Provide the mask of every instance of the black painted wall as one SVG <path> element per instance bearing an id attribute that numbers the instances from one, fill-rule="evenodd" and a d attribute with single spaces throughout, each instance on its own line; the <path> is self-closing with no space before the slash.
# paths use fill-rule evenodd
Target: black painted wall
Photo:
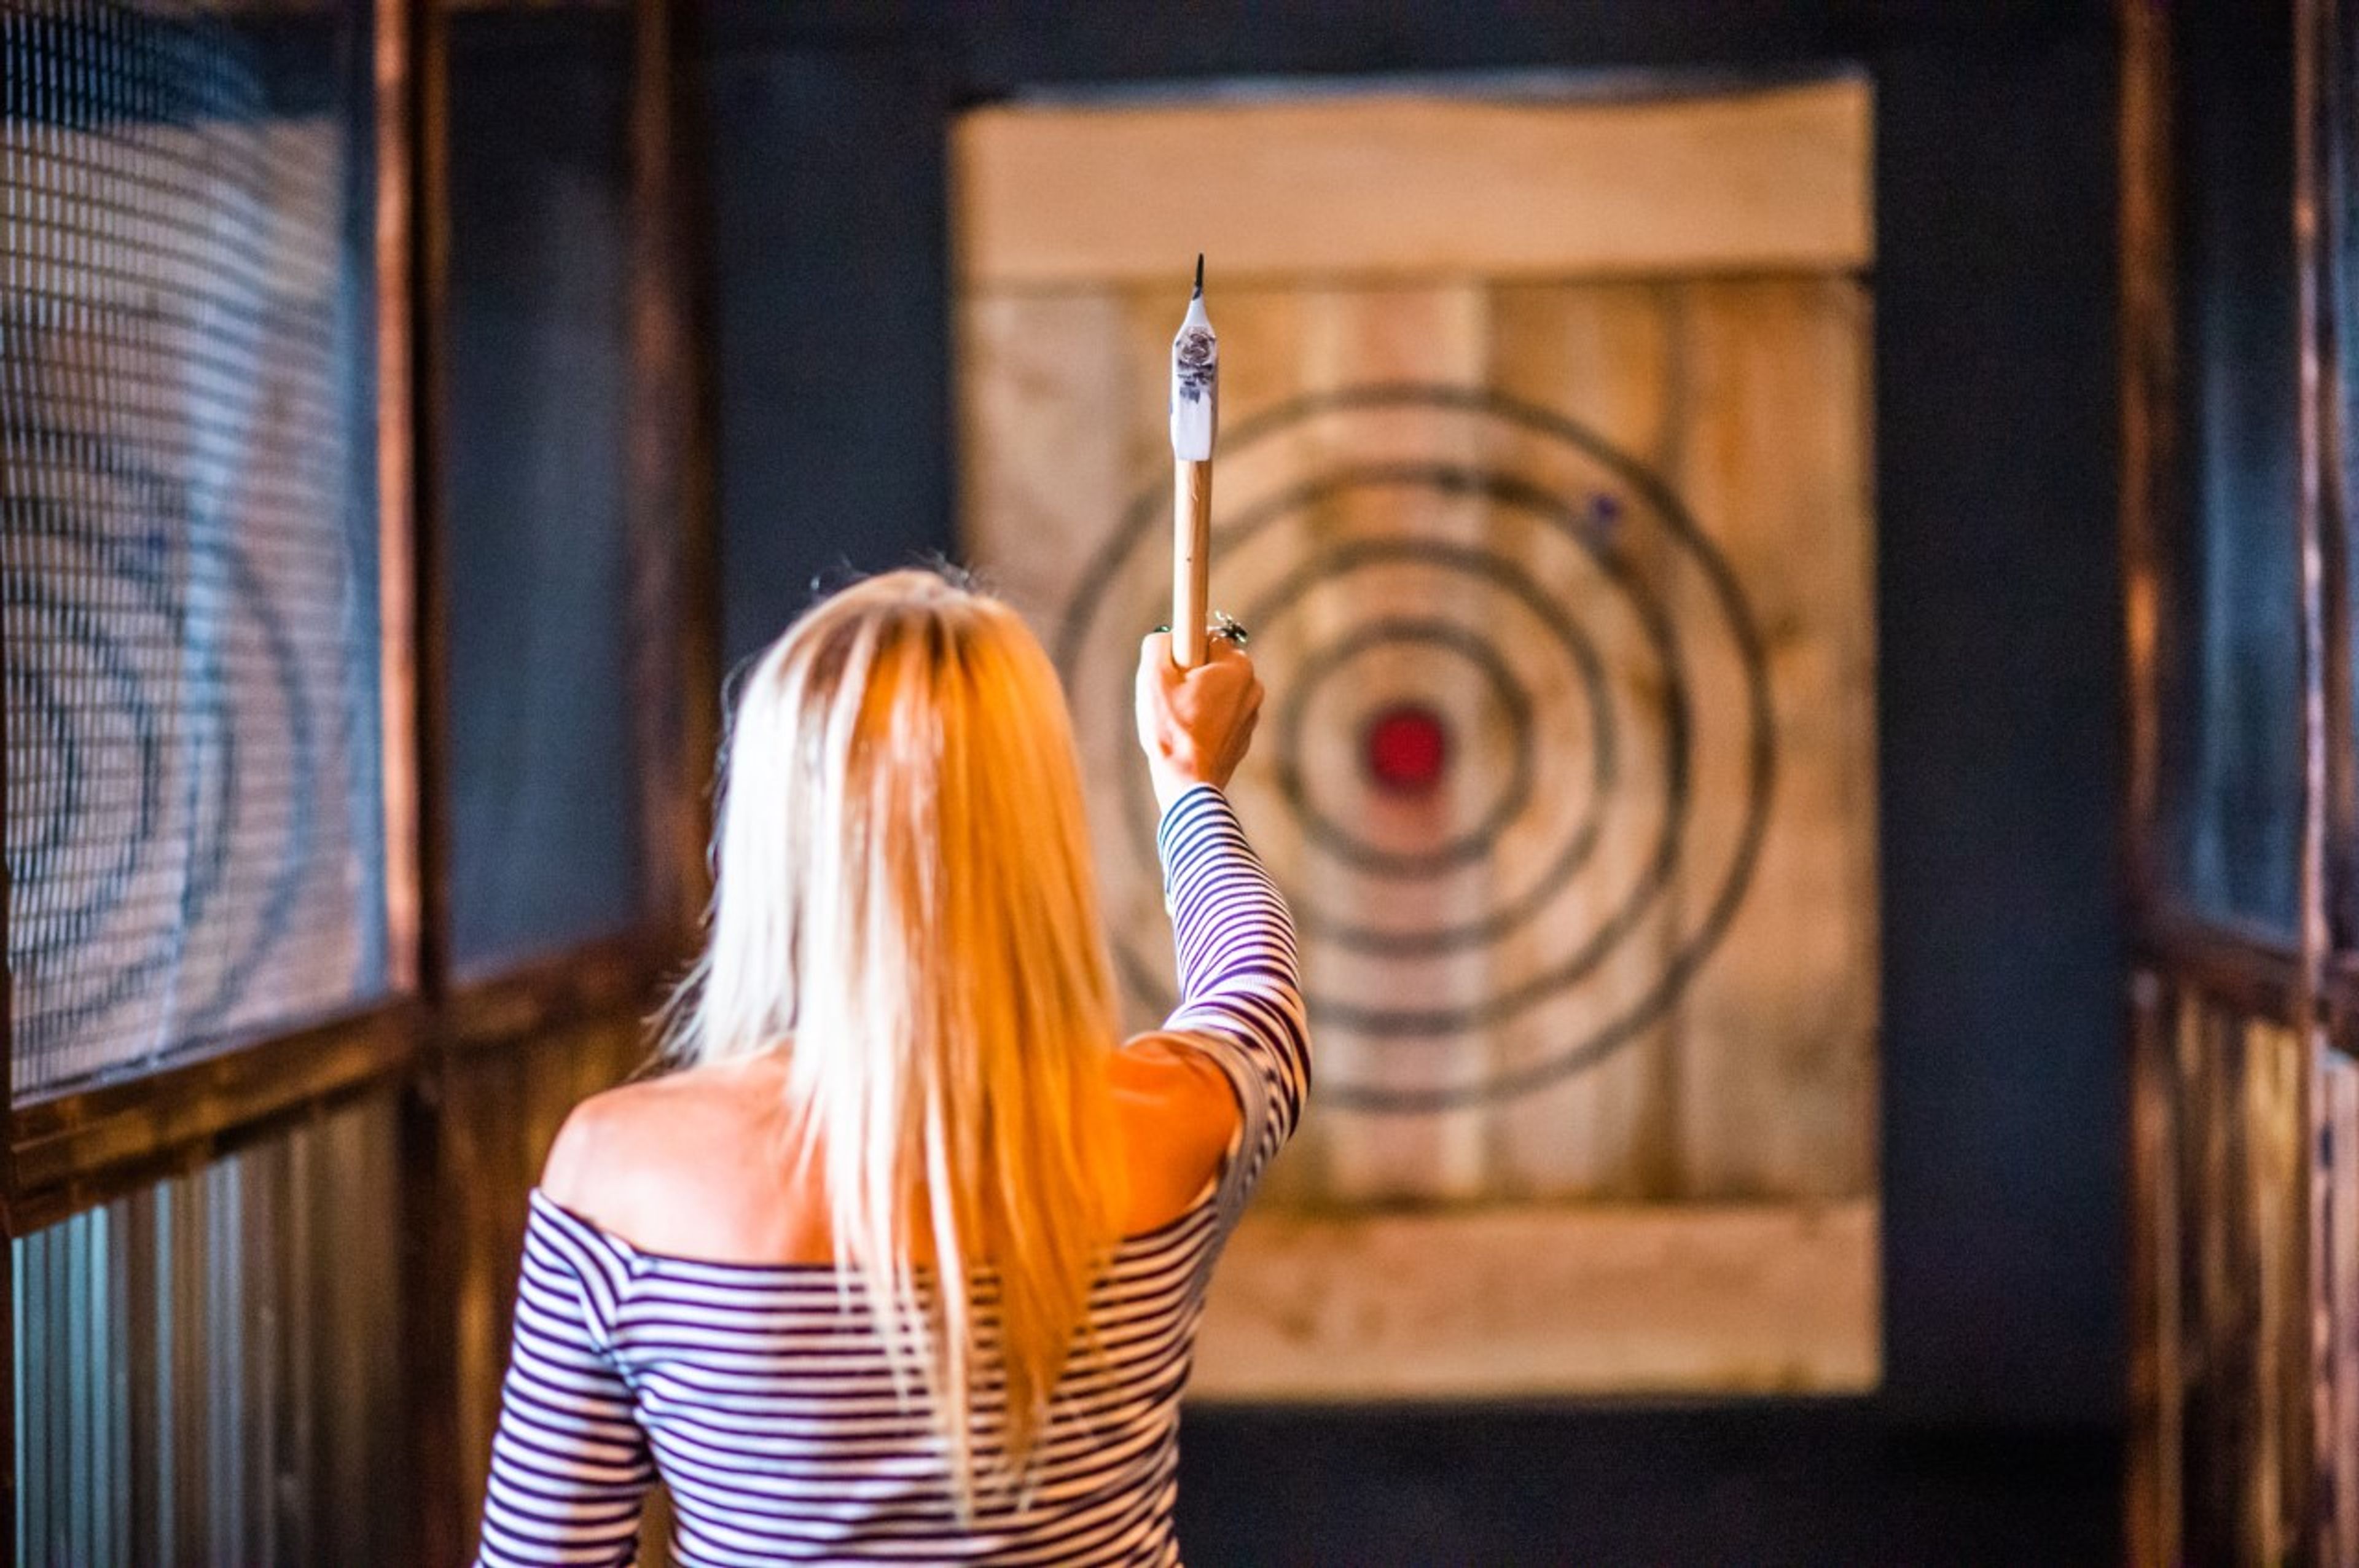
<path id="1" fill-rule="evenodd" d="M 629 33 L 620 12 L 510 13 L 470 10 L 451 18 L 449 52 L 451 162 L 444 584 L 447 592 L 451 949 L 463 974 L 631 928 L 639 922 L 638 836 L 624 619 L 627 598 L 625 518 L 628 355 L 626 306 Z"/>
<path id="2" fill-rule="evenodd" d="M 1877 87 L 1876 387 L 1885 1001 L 1883 1127 L 1887 1375 L 1881 1418 L 1920 1426 L 2115 1423 L 2124 1381 L 2124 930 L 2116 875 L 2120 643 L 2116 544 L 2114 39 L 2106 5 L 1685 0 L 1266 5 L 1226 4 L 769 5 L 718 0 L 706 12 L 704 81 L 716 240 L 725 622 L 731 657 L 746 654 L 807 602 L 811 578 L 840 564 L 872 569 L 950 546 L 954 492 L 944 174 L 947 119 L 958 107 L 1034 85 L 1217 77 L 1552 69 L 1710 69 L 1770 75 L 1845 60 L 1865 66 Z"/>

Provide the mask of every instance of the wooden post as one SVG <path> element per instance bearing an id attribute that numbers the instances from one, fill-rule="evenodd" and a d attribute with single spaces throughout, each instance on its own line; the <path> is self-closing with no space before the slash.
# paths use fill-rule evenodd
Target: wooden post
<path id="1" fill-rule="evenodd" d="M 453 1368 L 451 1185 L 440 1125 L 446 1073 L 436 1046 L 448 985 L 447 817 L 440 806 L 445 782 L 443 598 L 438 547 L 442 504 L 443 360 L 448 243 L 446 19 L 441 6 L 375 0 L 382 582 L 389 983 L 422 1001 L 429 1044 L 402 1104 L 400 1135 L 402 1390 L 407 1465 L 408 1562 L 461 1562 L 471 1523 L 457 1517 L 451 1500 L 465 1494 L 455 1468 L 459 1390 Z"/>
<path id="2" fill-rule="evenodd" d="M 16 1327 L 14 1315 L 14 1246 L 19 1232 L 16 1206 L 13 992 L 8 911 L 13 894 L 5 854 L 6 825 L 5 811 L 0 811 L 0 1568 L 16 1568 L 19 1498 L 16 1487 Z M 6 799 L 9 714 L 5 696 L 9 683 L 0 678 L 0 803 Z M 15 650 L 0 644 L 0 668 Z"/>
<path id="3" fill-rule="evenodd" d="M 704 852 L 709 835 L 706 807 L 719 731 L 718 561 L 709 377 L 705 373 L 701 274 L 690 241 L 700 227 L 680 75 L 687 10 L 664 0 L 634 0 L 630 118 L 632 173 L 628 296 L 630 436 L 625 519 L 631 584 L 627 634 L 643 849 L 644 912 L 667 938 L 684 943 L 697 927 L 709 890 Z"/>
<path id="4" fill-rule="evenodd" d="M 2170 168 L 2170 66 L 2169 15 L 2159 7 L 2132 3 L 2122 6 L 2120 272 L 2123 432 L 2121 504 L 2125 643 L 2123 860 L 2134 927 L 2144 929 L 2159 908 L 2159 697 L 2167 557 L 2159 544 L 2170 499 L 2175 409 Z M 2130 988 L 2129 1228 L 2128 1437 L 2124 1471 L 2125 1553 L 2132 1568 L 2161 1568 L 2180 1559 L 2184 1381 L 2180 1262 L 2181 1249 L 2176 1033 L 2170 989 L 2158 974 L 2141 973 Z"/>
<path id="5" fill-rule="evenodd" d="M 2300 1363 L 2310 1375 L 2289 1397 L 2295 1436 L 2288 1449 L 2288 1539 L 2297 1552 L 2324 1562 L 2353 1500 L 2343 1493 L 2359 1476 L 2338 1474 L 2338 1406 L 2358 1397 L 2340 1349 L 2356 1306 L 2336 1295 L 2332 1227 L 2336 1164 L 2359 1157 L 2359 1151 L 2335 1147 L 2326 1109 L 2335 1029 L 2327 990 L 2328 966 L 2354 936 L 2353 857 L 2359 845 L 2359 757 L 2354 756 L 2352 659 L 2338 309 L 2333 287 L 2340 242 L 2343 122 L 2352 107 L 2343 93 L 2342 0 L 2299 0 L 2294 16 L 2294 228 L 2299 363 L 2298 442 L 2302 620 L 2304 778 L 2301 903 L 2303 1096 L 2298 1124 L 2304 1135 L 2306 1223 L 2298 1229 L 2305 1292 Z"/>

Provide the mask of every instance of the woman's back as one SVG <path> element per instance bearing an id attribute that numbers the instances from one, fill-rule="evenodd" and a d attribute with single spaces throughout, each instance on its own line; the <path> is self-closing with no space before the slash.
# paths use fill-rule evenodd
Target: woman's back
<path id="1" fill-rule="evenodd" d="M 803 1156 L 812 1132 L 795 1117 L 787 1091 L 788 1062 L 782 1053 L 701 1066 L 609 1089 L 577 1107 L 562 1127 L 541 1179 L 539 1196 L 642 1250 L 739 1264 L 833 1264 L 831 1210 Z M 1111 1056 L 1109 1070 L 1124 1173 L 1123 1235 L 1156 1231 L 1197 1206 L 1224 1158 L 1238 1114 L 1229 1080 L 1201 1050 L 1161 1033 L 1142 1036 Z"/>
<path id="2" fill-rule="evenodd" d="M 1126 1240 L 1092 1297 L 1089 1325 L 1098 1352 L 1078 1357 L 1065 1377 L 1027 1498 L 983 1498 L 962 1520 L 929 1414 L 899 1396 L 884 1346 L 864 1314 L 846 1311 L 842 1292 L 862 1288 L 829 1265 L 723 1265 L 641 1251 L 537 1197 L 527 1293 L 536 1311 L 584 1327 L 580 1340 L 544 1342 L 549 1389 L 605 1405 L 612 1531 L 592 1530 L 619 1549 L 653 1463 L 671 1492 L 679 1563 L 916 1561 L 929 1563 L 1163 1563 L 1179 1560 L 1171 1530 L 1179 1407 L 1220 1218 L 1209 1202 L 1153 1234 Z M 529 1517 L 549 1472 L 521 1444 L 509 1445 L 498 1478 L 515 1487 L 487 1516 L 486 1561 L 495 1562 L 493 1535 L 514 1525 L 517 1558 L 537 1561 L 552 1521 Z M 988 1398 L 977 1403 L 984 1433 L 996 1414 Z"/>
<path id="3" fill-rule="evenodd" d="M 859 1280 L 835 1269 L 825 1204 L 779 1173 L 799 1130 L 768 1119 L 767 1063 L 734 1064 L 603 1097 L 571 1123 L 533 1206 L 512 1362 L 485 1517 L 483 1563 L 630 1561 L 642 1497 L 659 1471 L 674 1497 L 676 1558 L 684 1564 L 819 1563 L 1163 1563 L 1179 1560 L 1172 1530 L 1179 1408 L 1212 1260 L 1256 1181 L 1297 1119 L 1310 1072 L 1291 931 L 1284 907 L 1216 788 L 1183 790 L 1165 813 L 1160 836 L 1179 947 L 1182 1003 L 1163 1032 L 1119 1053 L 1110 1070 L 1127 1183 L 1125 1238 L 1098 1278 L 1022 1497 L 982 1494 L 962 1518 L 955 1472 L 929 1410 L 906 1394 Z M 975 1440 L 987 1449 L 1004 1423 L 1001 1403 L 988 1384 L 973 1403 Z M 987 1348 L 995 1325 L 985 1260 L 978 1337 Z"/>

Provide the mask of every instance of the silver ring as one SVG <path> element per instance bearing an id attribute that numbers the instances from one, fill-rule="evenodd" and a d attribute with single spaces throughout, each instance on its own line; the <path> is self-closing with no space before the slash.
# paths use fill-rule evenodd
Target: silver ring
<path id="1" fill-rule="evenodd" d="M 1230 642 L 1234 646 L 1242 650 L 1248 644 L 1249 635 L 1245 627 L 1224 612 L 1215 611 L 1209 630 L 1210 635 L 1220 637 Z"/>

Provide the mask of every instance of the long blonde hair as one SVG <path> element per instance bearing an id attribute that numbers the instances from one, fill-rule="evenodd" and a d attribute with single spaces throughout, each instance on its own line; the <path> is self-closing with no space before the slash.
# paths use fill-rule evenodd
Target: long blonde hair
<path id="1" fill-rule="evenodd" d="M 933 572 L 900 571 L 867 579 L 819 604 L 754 664 L 736 703 L 726 753 L 708 945 L 674 1006 L 667 1044 L 674 1059 L 701 1065 L 786 1049 L 789 1123 L 805 1129 L 800 1155 L 823 1183 L 837 1267 L 860 1282 L 908 1399 L 916 1371 L 967 1506 L 985 1476 L 1013 1487 L 1027 1476 L 1119 1224 L 1122 1195 L 1106 1072 L 1118 1022 L 1095 892 L 1075 752 L 1060 681 L 1038 642 L 1009 608 Z M 922 1289 L 913 1252 L 930 1250 L 931 1289 Z"/>

